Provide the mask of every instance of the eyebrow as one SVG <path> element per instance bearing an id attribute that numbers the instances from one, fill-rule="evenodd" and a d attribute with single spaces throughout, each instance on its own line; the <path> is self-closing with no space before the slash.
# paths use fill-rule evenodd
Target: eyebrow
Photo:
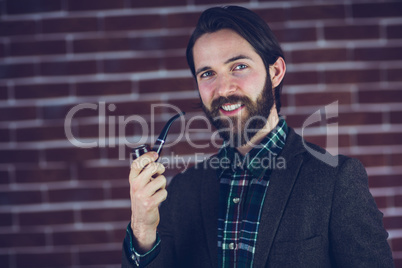
<path id="1" fill-rule="evenodd" d="M 237 55 L 239 56 L 235 56 L 231 58 L 230 58 L 224 62 L 224 64 L 228 64 L 235 61 L 242 59 L 247 59 L 251 60 L 251 58 L 247 56 L 243 55 Z M 208 70 L 212 68 L 210 66 L 206 66 L 201 68 L 200 68 L 196 70 L 196 75 L 198 75 L 200 73 Z"/>

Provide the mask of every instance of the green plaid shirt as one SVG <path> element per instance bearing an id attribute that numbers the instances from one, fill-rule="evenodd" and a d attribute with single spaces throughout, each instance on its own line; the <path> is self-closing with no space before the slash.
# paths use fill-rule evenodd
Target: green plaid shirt
<path id="1" fill-rule="evenodd" d="M 259 145 L 255 147 L 247 154 L 243 158 L 237 150 L 224 144 L 218 154 L 219 159 L 223 159 L 228 160 L 220 162 L 231 163 L 217 170 L 220 183 L 219 215 L 218 222 L 218 255 L 219 267 L 252 267 L 262 208 L 268 188 L 271 171 L 276 168 L 285 168 L 285 163 L 281 163 L 277 156 L 282 150 L 286 140 L 287 130 L 287 125 L 284 119 L 281 118 L 277 126 L 263 139 Z"/>

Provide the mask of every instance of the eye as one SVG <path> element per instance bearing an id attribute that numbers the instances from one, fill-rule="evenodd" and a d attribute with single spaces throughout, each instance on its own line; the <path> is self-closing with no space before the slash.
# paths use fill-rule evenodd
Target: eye
<path id="1" fill-rule="evenodd" d="M 248 66 L 244 64 L 239 64 L 235 66 L 233 70 L 239 70 L 247 68 Z"/>
<path id="2" fill-rule="evenodd" d="M 200 75 L 200 78 L 205 78 L 209 77 L 213 75 L 213 72 L 211 71 L 207 71 L 203 73 Z"/>

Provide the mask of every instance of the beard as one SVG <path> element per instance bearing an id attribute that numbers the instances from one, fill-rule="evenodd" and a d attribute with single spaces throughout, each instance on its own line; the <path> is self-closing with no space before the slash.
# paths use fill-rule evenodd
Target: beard
<path id="1" fill-rule="evenodd" d="M 249 142 L 257 133 L 260 130 L 266 125 L 271 110 L 275 102 L 274 96 L 272 90 L 272 85 L 270 79 L 268 77 L 262 91 L 255 102 L 246 96 L 233 95 L 226 97 L 220 97 L 212 101 L 210 110 L 202 102 L 202 107 L 209 120 L 218 131 L 221 138 L 231 146 L 235 147 L 239 147 Z M 239 103 L 244 106 L 237 116 L 226 116 L 220 115 L 220 111 L 222 104 L 232 103 L 233 104 Z"/>

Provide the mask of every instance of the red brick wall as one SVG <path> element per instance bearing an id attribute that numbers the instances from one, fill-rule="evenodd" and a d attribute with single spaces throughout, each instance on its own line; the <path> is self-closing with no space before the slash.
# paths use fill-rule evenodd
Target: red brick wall
<path id="1" fill-rule="evenodd" d="M 2 267 L 119 267 L 121 247 L 125 227 L 130 218 L 128 183 L 128 160 L 118 160 L 128 154 L 124 138 L 135 144 L 154 125 L 157 133 L 174 111 L 166 107 L 155 108 L 156 118 L 151 115 L 151 104 L 171 104 L 187 111 L 187 122 L 201 112 L 197 109 L 197 95 L 184 55 L 188 38 L 202 9 L 222 1 L 180 0 L 159 1 L 107 0 L 0 0 L 0 263 Z M 286 51 L 288 71 L 285 81 L 282 114 L 287 117 L 289 124 L 301 130 L 303 123 L 312 113 L 338 100 L 339 152 L 359 158 L 367 168 L 372 193 L 385 216 L 384 223 L 390 234 L 390 241 L 397 266 L 402 266 L 402 2 L 389 0 L 301 1 L 274 1 L 252 0 L 248 2 L 235 1 L 258 12 L 269 23 Z M 209 154 L 215 151 L 214 145 L 195 150 L 184 136 L 179 144 L 164 150 L 164 155 L 172 159 L 175 154 L 189 158 L 196 152 Z M 71 132 L 79 142 L 98 142 L 99 146 L 92 148 L 78 148 L 67 139 L 64 126 L 67 113 L 79 104 L 94 105 L 78 111 L 72 120 Z M 205 129 L 193 134 L 191 142 L 199 145 L 208 143 L 211 137 L 203 120 L 194 120 L 189 128 Z M 314 124 L 303 133 L 307 139 L 326 147 L 324 125 Z M 142 129 L 139 121 L 119 129 L 120 122 L 134 115 L 140 116 L 150 127 Z M 180 128 L 177 123 L 171 131 L 170 139 L 179 138 Z M 171 176 L 184 165 L 168 169 L 167 176 Z M 156 138 L 151 134 L 147 142 L 152 143 Z"/>

